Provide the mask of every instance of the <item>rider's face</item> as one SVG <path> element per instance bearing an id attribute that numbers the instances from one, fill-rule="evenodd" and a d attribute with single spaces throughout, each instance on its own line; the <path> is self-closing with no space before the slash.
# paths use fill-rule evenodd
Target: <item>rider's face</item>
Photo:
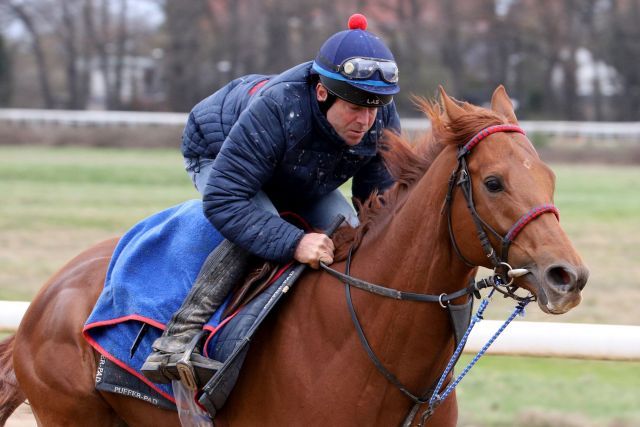
<path id="1" fill-rule="evenodd" d="M 377 114 L 377 107 L 365 107 L 350 103 L 339 98 L 338 97 L 327 111 L 327 119 L 335 130 L 344 140 L 350 147 L 358 144 L 373 125 Z M 317 95 L 318 101 L 322 101 L 326 100 L 328 94 L 326 88 L 322 85 L 318 83 L 317 90 Z"/>

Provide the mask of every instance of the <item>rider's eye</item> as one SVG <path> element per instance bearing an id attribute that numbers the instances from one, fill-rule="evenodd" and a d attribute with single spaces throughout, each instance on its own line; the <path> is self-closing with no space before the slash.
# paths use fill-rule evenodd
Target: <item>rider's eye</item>
<path id="1" fill-rule="evenodd" d="M 496 177 L 492 176 L 487 178 L 484 182 L 485 186 L 489 192 L 496 193 L 502 191 L 504 188 L 502 183 L 500 179 Z"/>

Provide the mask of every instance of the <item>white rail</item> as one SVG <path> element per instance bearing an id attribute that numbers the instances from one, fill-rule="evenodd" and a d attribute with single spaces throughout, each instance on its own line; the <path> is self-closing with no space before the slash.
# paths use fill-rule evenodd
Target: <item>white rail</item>
<path id="1" fill-rule="evenodd" d="M 510 324 L 489 349 L 488 354 L 574 358 L 605 360 L 640 360 L 640 326 L 623 325 L 581 324 L 517 321 Z M 492 320 L 483 320 L 477 324 L 467 342 L 465 352 L 475 354 L 481 349 L 503 322 Z"/>
<path id="2" fill-rule="evenodd" d="M 35 126 L 42 125 L 87 127 L 87 126 L 102 127 L 124 127 L 147 126 L 184 126 L 188 115 L 184 113 L 154 112 L 114 111 L 62 110 L 5 109 L 0 109 L 0 123 L 23 124 Z"/>
<path id="3" fill-rule="evenodd" d="M 0 331 L 11 331 L 17 329 L 23 316 L 29 305 L 29 302 L 15 301 L 0 301 Z"/>
<path id="4" fill-rule="evenodd" d="M 0 109 L 0 124 L 20 124 L 32 126 L 46 125 L 59 126 L 129 127 L 140 126 L 172 126 L 182 127 L 186 123 L 187 113 L 152 112 L 115 111 L 36 110 L 32 109 Z M 600 137 L 626 138 L 640 140 L 640 122 L 578 122 L 556 121 L 521 121 L 520 125 L 528 132 L 554 135 Z M 430 126 L 427 119 L 402 119 L 402 129 L 413 131 L 426 129 Z"/>
<path id="5" fill-rule="evenodd" d="M 607 360 L 640 361 L 640 326 L 618 325 L 578 324 L 514 321 L 494 343 L 487 353 L 497 355 L 534 356 Z M 0 301 L 0 330 L 16 330 L 30 302 Z M 501 324 L 501 321 L 483 320 L 477 324 L 469 338 L 465 349 L 466 353 L 476 353 L 489 339 Z"/>

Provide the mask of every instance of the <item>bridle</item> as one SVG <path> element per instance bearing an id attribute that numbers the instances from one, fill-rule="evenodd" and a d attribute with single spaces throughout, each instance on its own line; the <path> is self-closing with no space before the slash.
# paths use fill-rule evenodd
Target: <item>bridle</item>
<path id="1" fill-rule="evenodd" d="M 552 204 L 545 204 L 532 208 L 514 223 L 504 236 L 499 233 L 482 219 L 475 208 L 473 197 L 471 174 L 469 172 L 467 159 L 472 149 L 489 136 L 495 133 L 504 132 L 515 132 L 525 135 L 524 130 L 518 126 L 502 124 L 488 127 L 480 131 L 464 145 L 459 148 L 457 158 L 458 163 L 450 177 L 447 195 L 445 201 L 445 208 L 448 218 L 448 228 L 451 242 L 456 253 L 465 264 L 470 267 L 476 266 L 465 257 L 460 250 L 453 231 L 451 213 L 455 187 L 459 186 L 465 198 L 468 209 L 474 222 L 479 240 L 486 257 L 491 261 L 495 274 L 500 276 L 505 286 L 495 289 L 500 292 L 519 301 L 523 298 L 514 293 L 515 289 L 512 285 L 515 277 L 525 272 L 517 272 L 508 264 L 508 255 L 510 246 L 523 228 L 536 218 L 545 213 L 553 213 L 559 221 L 559 210 Z M 488 236 L 487 231 L 497 238 L 501 243 L 501 249 L 499 255 L 494 248 Z"/>
<path id="2" fill-rule="evenodd" d="M 524 297 L 515 294 L 516 288 L 513 284 L 515 277 L 528 273 L 526 269 L 513 269 L 507 262 L 510 245 L 526 225 L 544 213 L 553 213 L 559 219 L 559 211 L 553 204 L 546 204 L 532 208 L 518 219 L 503 236 L 481 218 L 475 208 L 473 197 L 471 176 L 468 169 L 467 158 L 475 146 L 492 134 L 500 132 L 514 132 L 526 134 L 520 126 L 505 124 L 490 126 L 480 131 L 458 150 L 456 167 L 450 176 L 443 212 L 447 214 L 450 239 L 455 252 L 467 266 L 477 267 L 462 254 L 454 236 L 452 222 L 452 205 L 456 187 L 459 186 L 465 198 L 468 209 L 473 219 L 482 249 L 494 268 L 494 275 L 478 281 L 471 279 L 469 286 L 448 294 L 444 293 L 439 295 L 405 292 L 361 280 L 350 275 L 350 265 L 354 247 L 350 248 L 343 274 L 321 262 L 321 268 L 344 283 L 348 308 L 358 336 L 369 357 L 383 376 L 415 403 L 406 420 L 412 419 L 419 406 L 428 402 L 437 384 L 432 385 L 423 393 L 417 395 L 410 392 L 382 363 L 373 351 L 365 336 L 351 299 L 350 285 L 380 296 L 401 300 L 424 302 L 437 302 L 445 309 L 452 300 L 467 295 L 474 295 L 479 298 L 479 291 L 484 288 L 492 287 L 499 292 L 520 302 L 528 303 L 536 298 L 531 294 Z M 501 243 L 501 249 L 498 255 L 488 236 L 487 231 L 497 238 Z"/>

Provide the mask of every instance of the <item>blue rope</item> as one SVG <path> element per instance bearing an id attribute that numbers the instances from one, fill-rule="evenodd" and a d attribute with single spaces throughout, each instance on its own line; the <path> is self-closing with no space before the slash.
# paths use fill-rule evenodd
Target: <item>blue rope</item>
<path id="1" fill-rule="evenodd" d="M 454 366 L 466 343 L 468 337 L 475 324 L 482 320 L 484 312 L 489 303 L 495 289 L 492 289 L 488 296 L 484 298 L 465 333 L 449 361 L 436 386 L 434 392 L 429 401 L 429 406 L 423 415 L 423 421 L 426 416 L 430 415 L 437 406 L 445 400 L 476 363 L 486 352 L 493 343 L 515 317 L 522 314 L 526 305 L 532 300 L 529 298 L 525 299 L 519 303 L 508 318 L 463 370 L 460 375 L 451 382 L 441 394 L 438 394 L 447 376 Z"/>

